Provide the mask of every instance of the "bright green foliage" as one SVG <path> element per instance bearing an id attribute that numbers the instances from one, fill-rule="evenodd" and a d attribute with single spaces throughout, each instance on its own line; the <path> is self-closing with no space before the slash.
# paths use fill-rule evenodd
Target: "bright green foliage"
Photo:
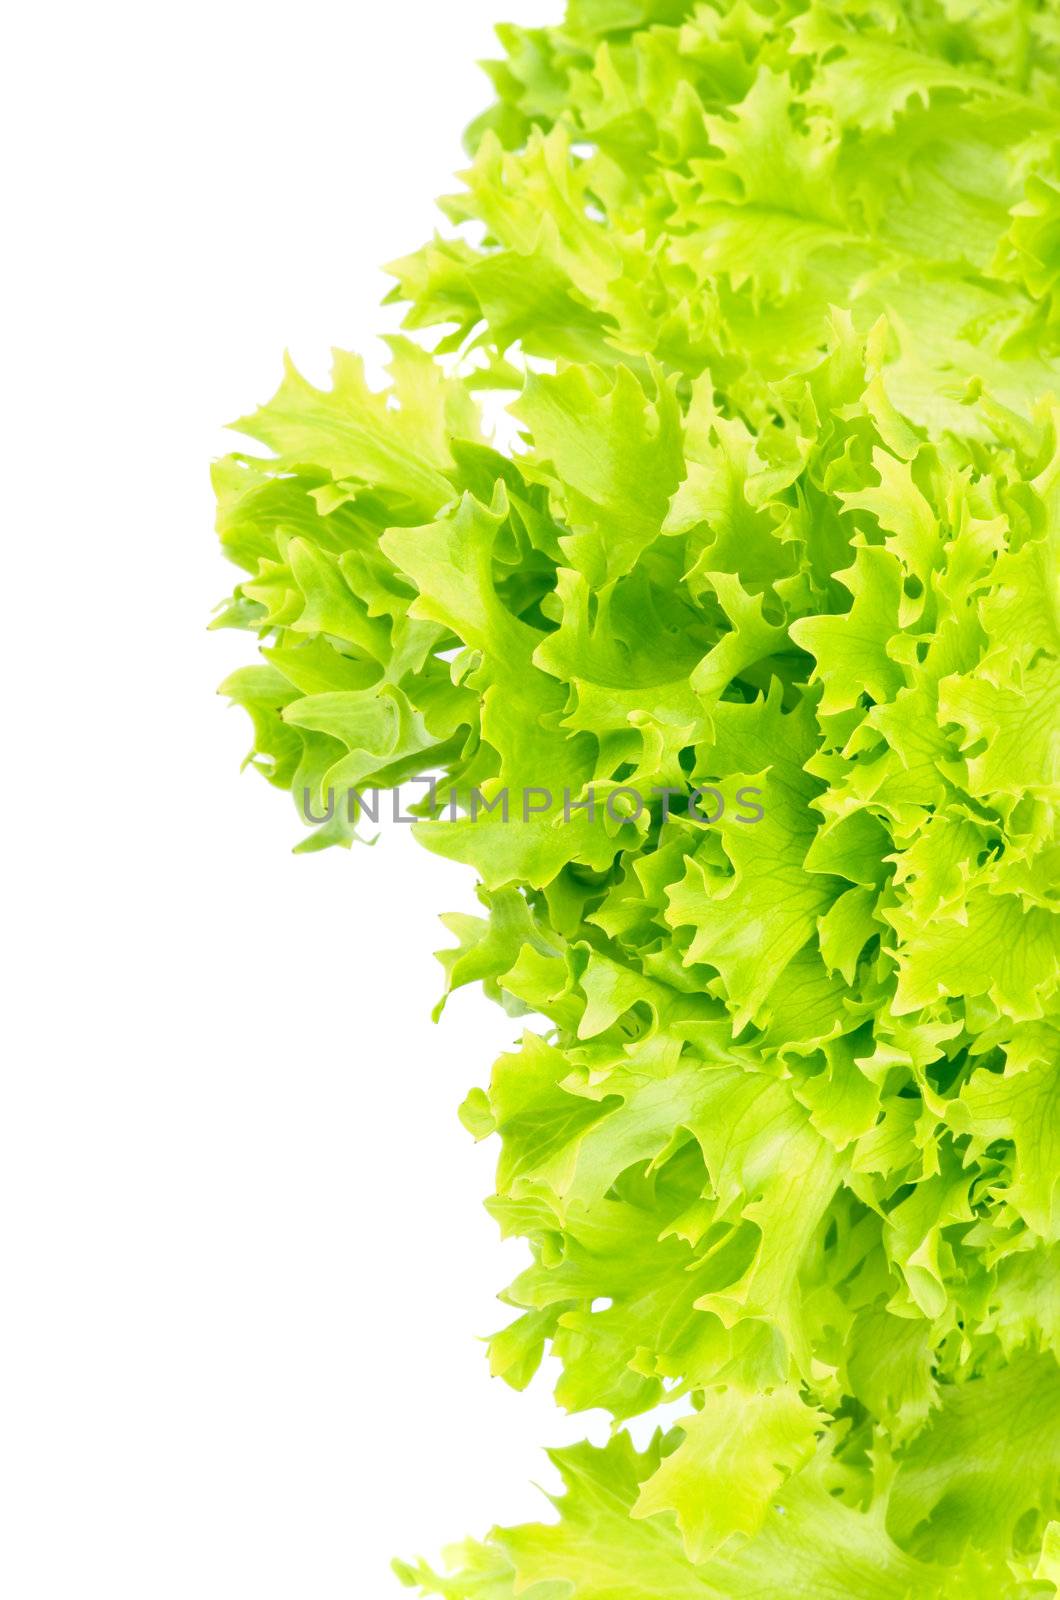
<path id="1" fill-rule="evenodd" d="M 522 1388 L 551 1349 L 561 1405 L 627 1419 L 682 1399 L 683 1416 L 641 1456 L 620 1427 L 608 1448 L 563 1451 L 559 1519 L 454 1551 L 448 1577 L 401 1565 L 407 1583 L 452 1600 L 917 1600 L 1005 1600 L 1058 1593 L 1060 1149 L 1056 811 L 1060 757 L 1060 7 L 1055 0 L 572 0 L 562 27 L 503 30 L 496 103 L 471 132 L 473 163 L 446 214 L 462 227 L 394 267 L 410 330 L 443 330 L 434 354 L 396 340 L 392 390 L 377 396 L 345 355 L 327 392 L 289 372 L 276 398 L 241 426 L 275 457 L 232 457 L 218 468 L 221 538 L 247 574 L 220 621 L 259 632 L 264 660 L 226 686 L 255 719 L 255 764 L 298 797 L 443 773 L 422 842 L 476 869 L 485 916 L 447 918 L 458 945 L 443 956 L 449 989 L 473 982 L 536 1026 L 465 1104 L 468 1129 L 500 1140 L 496 1220 L 529 1243 L 531 1262 L 504 1296 L 515 1316 L 491 1344 L 493 1371 Z M 719 789 L 729 803 L 718 822 L 602 806 L 616 786 Z M 522 442 L 506 457 L 484 441 L 474 396 L 508 389 Z M 470 813 L 471 795 L 547 787 L 557 803 L 529 819 Z M 341 806 L 307 844 L 349 843 L 355 826 Z M 733 802 L 740 789 L 760 789 L 765 817 L 750 825 Z M 598 808 L 561 814 L 593 786 Z"/>

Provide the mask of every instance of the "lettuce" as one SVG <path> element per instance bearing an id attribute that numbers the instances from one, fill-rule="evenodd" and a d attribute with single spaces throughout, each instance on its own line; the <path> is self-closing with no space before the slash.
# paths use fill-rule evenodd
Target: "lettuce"
<path id="1" fill-rule="evenodd" d="M 559 1360 L 558 1403 L 614 1417 L 612 1442 L 559 1452 L 558 1518 L 452 1551 L 447 1575 L 399 1562 L 398 1575 L 425 1594 L 480 1600 L 891 1600 L 1049 1596 L 1060 1586 L 1060 1386 L 1057 850 L 1060 381 L 1060 12 L 1052 0 L 572 0 L 561 27 L 502 28 L 495 103 L 470 131 L 471 166 L 443 208 L 453 227 L 392 269 L 410 337 L 392 340 L 391 386 L 375 393 L 356 358 L 340 353 L 325 391 L 289 369 L 275 397 L 239 427 L 271 454 L 234 454 L 216 468 L 221 541 L 245 574 L 217 621 L 258 635 L 261 658 L 225 686 L 254 719 L 254 764 L 322 821 L 300 848 L 352 843 L 362 818 L 327 797 L 439 773 L 416 830 L 425 846 L 475 869 L 484 915 L 447 917 L 446 992 L 477 982 L 512 1014 L 544 1018 L 468 1097 L 462 1116 L 474 1137 L 499 1139 L 496 1222 L 528 1243 L 531 1262 L 502 1297 L 514 1315 L 490 1343 L 492 1371 L 522 1389 L 549 1349 Z M 679 1401 L 683 1411 L 640 1453 L 621 1424 Z M 654 788 L 729 800 L 711 823 L 656 794 Z M 501 798 L 530 788 L 550 801 L 506 822 Z M 516 437 L 506 452 L 489 441 L 504 398 Z M 761 796 L 754 824 L 731 800 Z"/>

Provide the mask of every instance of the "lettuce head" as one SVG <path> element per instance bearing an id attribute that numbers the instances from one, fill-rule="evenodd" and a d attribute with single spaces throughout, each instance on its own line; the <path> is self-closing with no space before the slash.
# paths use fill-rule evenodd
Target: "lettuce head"
<path id="1" fill-rule="evenodd" d="M 406 324 L 381 393 L 346 353 L 323 391 L 289 368 L 273 400 L 238 425 L 259 448 L 216 467 L 220 540 L 243 576 L 217 622 L 256 635 L 260 656 L 225 685 L 254 720 L 254 764 L 320 822 L 300 846 L 348 845 L 364 831 L 357 807 L 327 799 L 436 774 L 416 829 L 425 846 L 474 869 L 483 915 L 447 917 L 446 991 L 471 983 L 532 1024 L 464 1104 L 467 1129 L 500 1148 L 493 1216 L 529 1250 L 489 1353 L 494 1373 L 521 1389 L 551 1352 L 563 1408 L 611 1414 L 612 1442 L 556 1453 L 565 1488 L 552 1519 L 456 1548 L 443 1566 L 398 1563 L 405 1584 L 451 1600 L 1031 1600 L 1060 1586 L 1060 1287 L 1060 1141 L 1056 819 L 1060 757 L 1060 4 L 1044 0 L 573 0 L 558 27 L 501 27 L 493 106 L 469 130 L 469 161 L 438 236 L 392 269 Z M 681 797 L 758 795 L 754 821 L 730 803 L 708 821 Z M 530 788 L 554 802 L 505 820 L 500 800 Z M 623 1425 L 650 1412 L 660 1429 L 642 1452 Z"/>

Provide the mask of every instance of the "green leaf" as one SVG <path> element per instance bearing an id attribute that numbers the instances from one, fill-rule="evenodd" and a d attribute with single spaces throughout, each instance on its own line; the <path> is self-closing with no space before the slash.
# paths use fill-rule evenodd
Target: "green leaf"
<path id="1" fill-rule="evenodd" d="M 683 1440 L 642 1486 L 632 1515 L 641 1519 L 669 1509 L 675 1512 L 690 1560 L 698 1563 L 712 1555 L 734 1534 L 755 1535 L 763 1525 L 770 1505 L 785 1476 L 810 1460 L 822 1421 L 791 1386 L 758 1395 L 745 1395 L 733 1390 L 708 1392 L 703 1409 L 680 1424 Z"/>
<path id="2" fill-rule="evenodd" d="M 1047 1516 L 1054 1507 L 1060 1471 L 1060 1369 L 1052 1355 L 1024 1352 L 1005 1370 L 947 1389 L 925 1429 L 910 1446 L 900 1466 L 891 1496 L 888 1523 L 893 1535 L 901 1541 L 930 1546 L 945 1560 L 952 1559 L 967 1542 L 982 1550 L 1006 1549 L 1021 1518 L 1036 1511 Z"/>

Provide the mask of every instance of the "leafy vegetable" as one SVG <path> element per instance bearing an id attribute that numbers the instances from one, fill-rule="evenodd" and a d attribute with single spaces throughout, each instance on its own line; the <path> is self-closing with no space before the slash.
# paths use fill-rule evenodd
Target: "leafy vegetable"
<path id="1" fill-rule="evenodd" d="M 516 1315 L 491 1343 L 493 1371 L 522 1388 L 552 1349 L 562 1406 L 611 1412 L 613 1442 L 561 1452 L 559 1518 L 453 1551 L 448 1576 L 399 1563 L 399 1575 L 428 1594 L 483 1600 L 787 1600 L 1046 1597 L 1060 1585 L 1060 1386 L 1057 850 L 1060 380 L 1060 9 L 1030 0 L 572 0 L 561 27 L 499 30 L 507 57 L 490 68 L 498 100 L 470 131 L 471 167 L 444 212 L 457 226 L 393 268 L 409 331 L 441 330 L 433 349 L 395 339 L 391 388 L 374 394 L 355 359 L 339 354 L 330 391 L 289 372 L 275 398 L 240 426 L 273 455 L 230 457 L 217 468 L 221 540 L 246 574 L 218 622 L 259 633 L 263 661 L 226 685 L 255 721 L 254 763 L 326 819 L 302 848 L 352 842 L 358 807 L 325 806 L 330 792 L 441 774 L 418 831 L 425 846 L 476 869 L 485 916 L 446 919 L 458 945 L 443 955 L 449 990 L 477 981 L 512 1012 L 546 1018 L 466 1101 L 468 1129 L 501 1141 L 495 1218 L 530 1245 L 531 1263 L 503 1297 Z M 508 390 L 520 436 L 507 454 L 488 443 L 479 405 Z M 685 1412 L 641 1455 L 619 1424 L 680 1399 Z M 550 804 L 504 820 L 502 795 L 548 790 Z M 687 811 L 694 790 L 728 802 L 712 823 Z M 759 794 L 758 821 L 732 802 Z"/>

